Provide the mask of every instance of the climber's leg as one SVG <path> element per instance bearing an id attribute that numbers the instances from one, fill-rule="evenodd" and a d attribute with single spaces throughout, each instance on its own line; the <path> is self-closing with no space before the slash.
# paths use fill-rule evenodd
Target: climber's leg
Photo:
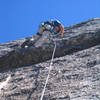
<path id="1" fill-rule="evenodd" d="M 40 26 L 38 30 L 37 35 L 41 36 L 45 28 L 42 26 Z"/>
<path id="2" fill-rule="evenodd" d="M 34 46 L 37 47 L 41 46 L 45 43 L 47 43 L 50 32 L 49 31 L 45 31 L 41 34 L 43 35 L 35 42 Z"/>

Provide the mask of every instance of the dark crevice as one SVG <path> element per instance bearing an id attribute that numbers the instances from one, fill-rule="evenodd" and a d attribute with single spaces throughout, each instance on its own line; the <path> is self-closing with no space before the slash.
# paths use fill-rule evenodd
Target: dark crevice
<path id="1" fill-rule="evenodd" d="M 27 96 L 27 100 L 31 100 L 31 97 L 34 92 L 35 91 L 36 91 L 39 84 L 38 80 L 37 80 L 40 73 L 40 69 L 43 67 L 35 67 L 37 68 L 33 71 L 38 72 L 34 75 L 35 79 L 35 87 L 33 88 L 32 89 L 29 93 L 28 98 Z"/>

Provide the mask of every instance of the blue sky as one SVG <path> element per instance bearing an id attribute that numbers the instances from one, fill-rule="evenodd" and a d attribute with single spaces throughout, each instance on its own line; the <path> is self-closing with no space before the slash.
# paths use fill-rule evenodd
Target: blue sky
<path id="1" fill-rule="evenodd" d="M 92 18 L 99 17 L 100 17 L 100 0 L 0 0 L 0 43 L 4 43 L 10 41 L 22 38 L 30 36 L 33 34 L 37 34 L 36 33 L 38 29 L 38 26 L 41 21 L 44 21 L 52 19 L 56 19 L 60 20 L 65 27 L 70 25 L 78 23 Z"/>

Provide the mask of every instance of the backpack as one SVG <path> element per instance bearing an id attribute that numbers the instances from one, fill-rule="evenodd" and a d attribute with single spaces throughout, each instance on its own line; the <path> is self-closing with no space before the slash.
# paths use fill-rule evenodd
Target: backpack
<path id="1" fill-rule="evenodd" d="M 44 22 L 44 25 L 48 24 L 49 25 L 52 27 L 50 31 L 49 29 L 49 31 L 56 33 L 55 34 L 59 33 L 60 30 L 56 31 L 53 30 L 57 27 L 59 28 L 59 26 L 60 22 L 57 20 L 50 20 L 52 21 L 48 21 Z"/>
<path id="2" fill-rule="evenodd" d="M 57 20 L 50 20 L 52 21 L 48 21 L 44 22 L 44 24 L 48 24 L 54 27 L 59 27 L 59 24 L 62 24 Z"/>

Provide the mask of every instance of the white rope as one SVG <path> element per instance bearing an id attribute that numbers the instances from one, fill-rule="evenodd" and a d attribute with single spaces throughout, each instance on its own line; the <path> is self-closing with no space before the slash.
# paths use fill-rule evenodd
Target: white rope
<path id="1" fill-rule="evenodd" d="M 40 100 L 43 100 L 43 98 L 45 91 L 48 81 L 50 74 L 50 70 L 51 72 L 53 62 L 54 56 L 56 49 L 56 40 L 55 42 L 55 46 L 53 51 L 52 58 L 50 64 L 48 75 L 44 86 Z"/>

